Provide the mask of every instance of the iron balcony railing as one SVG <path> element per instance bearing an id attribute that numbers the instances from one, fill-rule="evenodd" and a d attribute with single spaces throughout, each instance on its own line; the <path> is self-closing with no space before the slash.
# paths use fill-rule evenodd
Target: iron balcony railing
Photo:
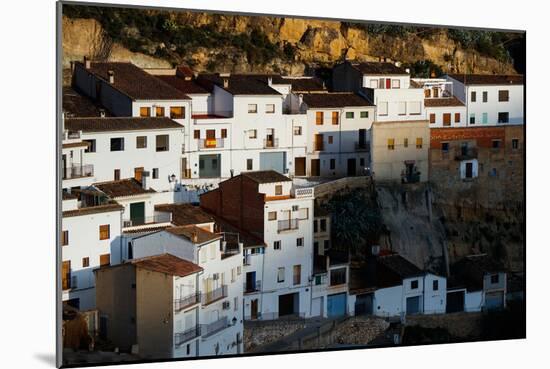
<path id="1" fill-rule="evenodd" d="M 359 142 L 355 142 L 355 150 L 358 151 L 370 151 L 370 145 L 368 142 L 358 141 Z"/>
<path id="2" fill-rule="evenodd" d="M 179 299 L 174 300 L 174 309 L 177 313 L 178 312 L 188 307 L 198 303 L 200 302 L 200 293 L 195 293 Z"/>
<path id="3" fill-rule="evenodd" d="M 279 147 L 279 139 L 277 138 L 273 139 L 264 139 L 263 144 L 265 145 L 262 147 L 267 148 L 275 148 Z"/>
<path id="4" fill-rule="evenodd" d="M 291 230 L 298 229 L 299 227 L 299 219 L 288 219 L 286 220 L 279 220 L 278 223 L 278 232 L 286 231 Z"/>
<path id="5" fill-rule="evenodd" d="M 254 281 L 253 283 L 249 283 L 245 282 L 243 285 L 244 294 L 245 293 L 253 293 L 261 290 L 261 281 Z"/>
<path id="6" fill-rule="evenodd" d="M 463 160 L 467 160 L 474 159 L 478 157 L 478 152 L 477 148 L 471 147 L 467 147 L 469 148 L 460 148 L 456 150 L 456 152 L 455 159 L 459 161 Z"/>
<path id="7" fill-rule="evenodd" d="M 208 324 L 203 324 L 201 325 L 201 329 L 202 337 L 205 338 L 210 336 L 216 333 L 221 331 L 226 328 L 229 327 L 229 321 L 227 316 L 224 316 L 218 320 Z"/>
<path id="8" fill-rule="evenodd" d="M 76 178 L 89 177 L 93 176 L 94 172 L 94 168 L 92 164 L 83 165 L 81 164 L 73 163 L 72 165 L 62 169 L 62 179 L 71 179 Z"/>
<path id="9" fill-rule="evenodd" d="M 221 138 L 214 138 L 210 139 L 206 138 L 208 139 L 198 139 L 198 145 L 199 149 L 208 149 L 219 148 L 223 148 L 224 146 L 225 139 Z"/>
<path id="10" fill-rule="evenodd" d="M 167 223 L 171 222 L 172 218 L 172 213 L 159 213 L 152 216 L 144 217 L 137 217 L 133 219 L 123 219 L 123 228 L 149 224 L 162 223 Z"/>
<path id="11" fill-rule="evenodd" d="M 183 332 L 177 333 L 175 333 L 175 337 L 174 341 L 176 346 L 179 346 L 183 344 L 188 341 L 198 337 L 201 336 L 201 327 L 200 325 L 196 325 L 196 326 L 189 329 Z"/>
<path id="12" fill-rule="evenodd" d="M 213 302 L 221 299 L 227 297 L 227 285 L 222 285 L 222 286 L 213 290 L 209 292 L 203 293 L 201 298 L 202 302 L 203 305 L 207 305 Z"/>

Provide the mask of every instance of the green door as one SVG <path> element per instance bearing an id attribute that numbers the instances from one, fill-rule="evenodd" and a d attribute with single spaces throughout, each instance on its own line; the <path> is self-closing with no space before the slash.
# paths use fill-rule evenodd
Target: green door
<path id="1" fill-rule="evenodd" d="M 131 203 L 130 206 L 130 218 L 132 222 L 132 225 L 141 225 L 145 223 L 145 203 L 143 202 L 140 202 L 136 203 Z"/>

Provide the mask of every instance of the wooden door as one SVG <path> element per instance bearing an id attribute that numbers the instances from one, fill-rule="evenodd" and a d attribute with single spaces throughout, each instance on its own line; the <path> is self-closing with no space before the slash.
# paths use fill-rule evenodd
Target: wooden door
<path id="1" fill-rule="evenodd" d="M 311 176 L 320 176 L 320 160 L 318 159 L 311 159 Z"/>
<path id="2" fill-rule="evenodd" d="M 134 178 L 139 182 L 143 181 L 142 180 L 142 176 L 144 169 L 144 167 L 139 167 L 134 169 Z"/>
<path id="3" fill-rule="evenodd" d="M 304 157 L 299 157 L 295 158 L 295 175 L 298 176 L 305 176 L 306 174 L 306 158 Z"/>
<path id="4" fill-rule="evenodd" d="M 322 151 L 323 149 L 323 134 L 315 134 L 315 141 L 314 139 L 315 145 L 315 151 Z"/>

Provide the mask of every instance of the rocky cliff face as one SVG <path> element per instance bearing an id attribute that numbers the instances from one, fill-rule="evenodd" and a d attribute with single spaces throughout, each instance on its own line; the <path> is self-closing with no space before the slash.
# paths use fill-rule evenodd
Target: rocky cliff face
<path id="1" fill-rule="evenodd" d="M 184 49 L 160 37 L 152 37 L 133 25 L 124 26 L 121 32 L 127 45 L 117 42 L 102 27 L 100 21 L 93 18 L 63 18 L 63 65 L 68 68 L 70 60 L 79 59 L 86 55 L 100 60 L 128 60 L 142 67 L 165 67 L 175 63 L 188 63 L 197 71 L 214 70 L 232 72 L 279 72 L 293 75 L 302 74 L 310 68 L 328 66 L 344 58 L 361 61 L 370 61 L 382 58 L 407 63 L 429 60 L 441 67 L 443 71 L 451 71 L 477 73 L 516 73 L 511 63 L 502 62 L 470 49 L 463 49 L 460 44 L 449 38 L 446 30 L 431 31 L 429 38 L 411 32 L 398 36 L 392 36 L 385 33 L 373 35 L 360 26 L 336 21 L 322 21 L 306 19 L 269 17 L 228 16 L 204 13 L 182 12 L 171 12 L 167 24 L 175 30 L 185 26 L 200 30 L 205 27 L 216 32 L 237 37 L 247 37 L 255 31 L 265 34 L 268 40 L 280 50 L 279 54 L 271 56 L 268 61 L 257 62 L 246 47 L 220 44 L 205 47 L 188 43 Z M 129 50 L 128 44 L 137 41 L 140 45 L 139 52 Z"/>

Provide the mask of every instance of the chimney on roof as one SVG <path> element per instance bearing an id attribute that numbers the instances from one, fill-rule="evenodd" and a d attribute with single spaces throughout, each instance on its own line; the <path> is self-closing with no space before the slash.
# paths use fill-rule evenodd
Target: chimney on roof
<path id="1" fill-rule="evenodd" d="M 229 86 L 229 79 L 227 78 L 223 78 L 223 86 L 224 88 L 228 88 Z"/>
<path id="2" fill-rule="evenodd" d="M 90 69 L 91 65 L 91 62 L 87 56 L 84 56 L 84 63 L 85 69 Z"/>
<path id="3" fill-rule="evenodd" d="M 271 86 L 272 84 L 272 77 L 268 77 L 267 81 L 268 79 L 268 85 Z"/>
<path id="4" fill-rule="evenodd" d="M 143 171 L 141 175 L 141 180 L 142 188 L 145 190 L 147 190 L 147 179 L 145 179 L 149 176 L 149 172 L 147 171 Z"/>
<path id="5" fill-rule="evenodd" d="M 108 72 L 109 82 L 110 84 L 114 84 L 115 79 L 114 75 L 114 71 L 113 70 L 109 70 Z"/>
<path id="6" fill-rule="evenodd" d="M 193 230 L 193 232 L 191 238 L 191 239 L 193 243 L 197 243 L 198 241 L 198 235 L 196 231 L 197 230 Z"/>
<path id="7" fill-rule="evenodd" d="M 104 118 L 106 115 L 105 110 L 103 109 L 99 109 L 100 117 Z"/>
<path id="8" fill-rule="evenodd" d="M 410 74 L 410 68 L 406 68 L 405 71 L 407 74 Z"/>
<path id="9" fill-rule="evenodd" d="M 393 64 L 397 67 L 400 67 L 401 66 L 401 62 L 397 61 Z"/>

